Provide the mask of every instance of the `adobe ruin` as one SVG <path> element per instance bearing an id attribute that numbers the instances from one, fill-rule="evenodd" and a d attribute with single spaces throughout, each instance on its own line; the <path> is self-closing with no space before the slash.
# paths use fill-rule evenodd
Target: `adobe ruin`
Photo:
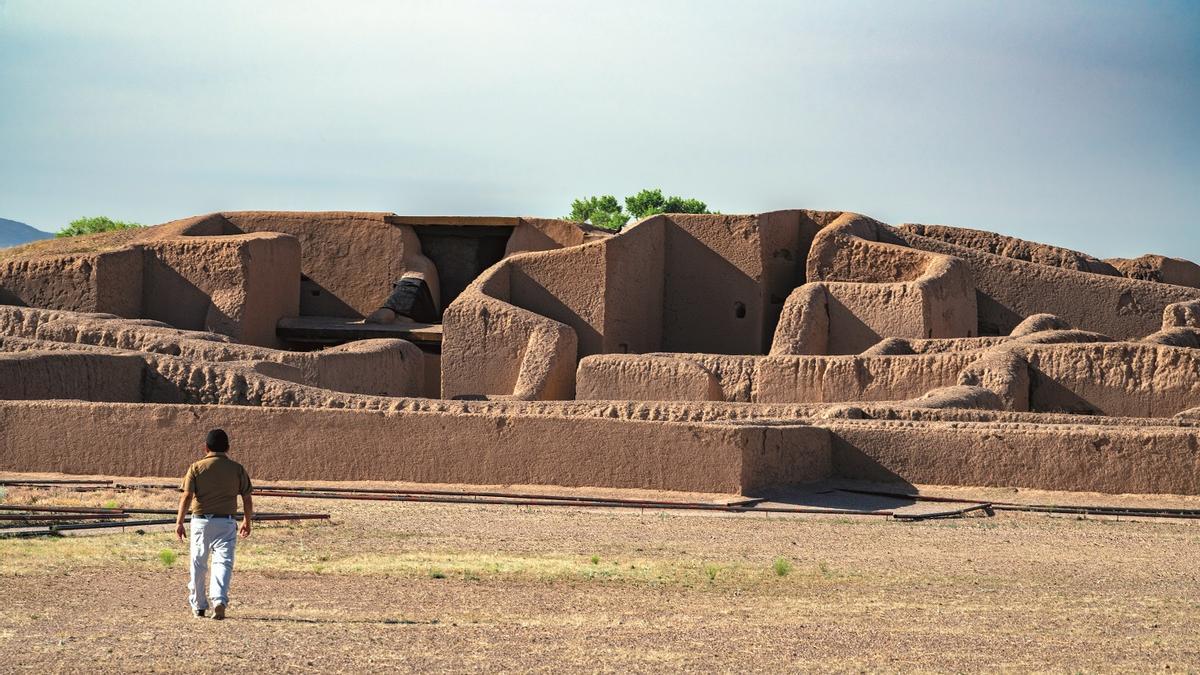
<path id="1" fill-rule="evenodd" d="M 749 215 L 657 215 L 612 234 L 565 221 L 539 218 L 413 217 L 382 213 L 227 212 L 194 217 L 150 228 L 40 242 L 0 251 L 0 470 L 135 475 L 178 475 L 204 429 L 222 425 L 262 478 L 597 486 L 747 493 L 831 477 L 948 485 L 992 485 L 1113 492 L 1200 494 L 1200 266 L 1160 256 L 1102 261 L 1079 252 L 980 231 L 934 225 L 890 225 L 849 212 L 791 210 Z"/>

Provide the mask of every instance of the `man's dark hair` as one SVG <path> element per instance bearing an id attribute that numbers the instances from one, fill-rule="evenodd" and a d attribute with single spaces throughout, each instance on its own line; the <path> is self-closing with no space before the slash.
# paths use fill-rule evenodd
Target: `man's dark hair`
<path id="1" fill-rule="evenodd" d="M 219 428 L 208 431 L 205 443 L 208 450 L 215 452 L 226 452 L 229 447 L 229 442 L 228 437 L 225 431 Z"/>

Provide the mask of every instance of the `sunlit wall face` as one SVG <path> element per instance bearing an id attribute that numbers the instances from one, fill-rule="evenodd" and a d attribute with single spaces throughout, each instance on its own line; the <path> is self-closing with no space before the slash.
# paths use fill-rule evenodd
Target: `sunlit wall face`
<path id="1" fill-rule="evenodd" d="M 54 2 L 0 1 L 0 215 L 52 230 L 79 216 L 100 214 L 150 223 L 217 209 L 353 209 L 424 213 L 563 215 L 573 197 L 596 193 L 628 195 L 645 186 L 698 197 L 726 213 L 800 207 L 858 210 L 891 222 L 935 222 L 992 230 L 1112 256 L 1156 252 L 1200 258 L 1200 3 L 1006 3 L 582 2 Z"/>

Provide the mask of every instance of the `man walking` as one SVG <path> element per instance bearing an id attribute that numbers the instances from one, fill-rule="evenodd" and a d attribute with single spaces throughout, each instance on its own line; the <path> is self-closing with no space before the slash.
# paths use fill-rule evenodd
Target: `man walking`
<path id="1" fill-rule="evenodd" d="M 238 529 L 236 522 L 237 496 L 241 494 L 244 512 L 240 535 L 249 537 L 253 512 L 251 493 L 252 487 L 248 473 L 240 464 L 228 458 L 229 441 L 226 432 L 220 429 L 213 429 L 206 435 L 206 456 L 190 466 L 182 482 L 182 494 L 177 513 L 176 533 L 180 541 L 185 541 L 184 519 L 190 505 L 192 514 L 191 525 L 189 603 L 196 617 L 204 617 L 211 601 L 206 591 L 206 575 L 210 594 L 214 620 L 224 620 L 233 568 Z M 211 557 L 211 576 L 207 573 Z"/>

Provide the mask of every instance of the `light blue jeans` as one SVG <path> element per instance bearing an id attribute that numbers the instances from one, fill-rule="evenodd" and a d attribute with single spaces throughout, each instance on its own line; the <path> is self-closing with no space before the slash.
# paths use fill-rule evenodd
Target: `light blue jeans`
<path id="1" fill-rule="evenodd" d="M 228 605 L 228 594 L 233 568 L 238 526 L 238 521 L 231 518 L 206 518 L 193 516 L 191 520 L 189 602 L 193 610 L 208 609 L 210 597 L 213 605 Z M 206 576 L 210 593 L 206 594 Z M 211 575 L 208 571 L 211 558 Z"/>

